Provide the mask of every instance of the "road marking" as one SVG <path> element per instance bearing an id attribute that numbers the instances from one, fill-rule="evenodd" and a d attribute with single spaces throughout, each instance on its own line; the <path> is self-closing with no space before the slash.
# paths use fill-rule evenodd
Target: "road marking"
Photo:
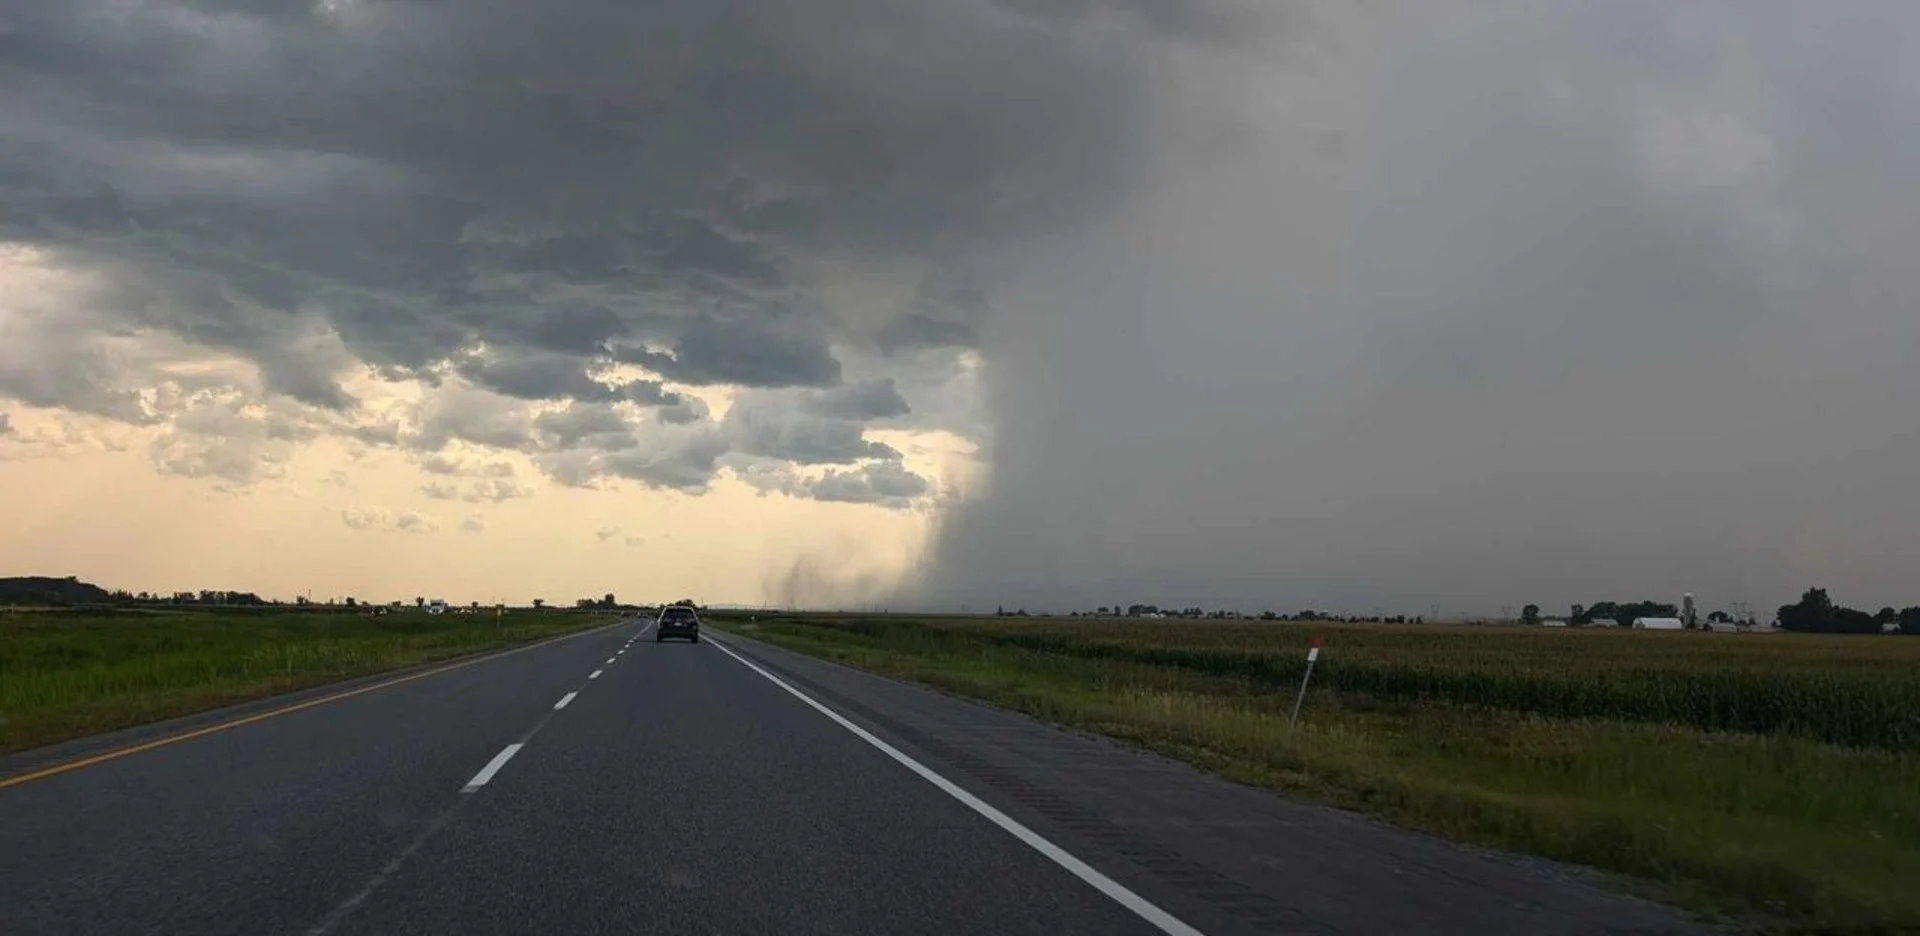
<path id="1" fill-rule="evenodd" d="M 710 639 L 708 643 L 822 714 L 985 818 L 1169 936 L 1205 936 L 1201 932 L 1088 865 L 1073 855 L 892 746 L 758 665 L 746 659 L 719 641 Z"/>
<path id="2" fill-rule="evenodd" d="M 553 707 L 556 711 L 564 708 L 578 696 L 578 691 L 569 692 L 558 701 Z"/>
<path id="3" fill-rule="evenodd" d="M 573 633 L 479 657 L 465 660 L 271 710 L 93 755 L 0 779 L 0 790 L 154 749 L 224 731 L 485 662 L 532 650 L 599 631 L 604 627 Z"/>
<path id="4" fill-rule="evenodd" d="M 461 791 L 463 793 L 471 793 L 488 783 L 501 768 L 523 747 L 523 743 L 514 743 L 506 746 L 473 777 Z"/>
<path id="5" fill-rule="evenodd" d="M 596 669 L 596 670 L 589 674 L 588 680 L 596 679 L 603 674 L 603 670 Z"/>
<path id="6" fill-rule="evenodd" d="M 423 845 L 449 823 L 467 799 L 457 798 L 422 830 L 412 841 L 392 858 L 358 891 L 337 907 L 307 932 L 306 936 L 325 936 L 390 879 L 408 859 L 419 851 Z"/>
<path id="7" fill-rule="evenodd" d="M 616 657 L 609 657 L 606 661 L 606 665 L 612 665 L 615 661 Z"/>

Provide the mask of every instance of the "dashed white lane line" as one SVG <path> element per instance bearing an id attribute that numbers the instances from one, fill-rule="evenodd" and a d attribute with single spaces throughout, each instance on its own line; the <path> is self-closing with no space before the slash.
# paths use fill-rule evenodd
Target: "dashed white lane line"
<path id="1" fill-rule="evenodd" d="M 569 692 L 558 701 L 553 707 L 555 711 L 563 709 L 577 697 L 578 691 Z"/>
<path id="2" fill-rule="evenodd" d="M 524 745 L 520 743 L 514 743 L 508 745 L 501 751 L 476 774 L 460 792 L 464 793 L 472 793 L 488 783 L 494 776 Z"/>
<path id="3" fill-rule="evenodd" d="M 610 665 L 614 663 L 616 658 L 614 657 L 609 657 L 606 661 L 606 665 Z"/>
<path id="4" fill-rule="evenodd" d="M 1169 936 L 1205 936 L 1201 932 L 1092 867 L 1065 850 L 849 720 L 716 640 L 709 639 L 708 643 L 817 711 L 977 813 Z"/>
<path id="5" fill-rule="evenodd" d="M 588 678 L 589 680 L 596 679 L 605 671 L 598 669 L 589 674 Z"/>

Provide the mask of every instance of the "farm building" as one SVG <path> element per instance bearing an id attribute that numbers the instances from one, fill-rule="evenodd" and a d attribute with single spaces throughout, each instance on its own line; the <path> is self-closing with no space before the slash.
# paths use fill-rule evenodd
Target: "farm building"
<path id="1" fill-rule="evenodd" d="M 1634 619 L 1632 626 L 1634 629 L 1675 630 L 1685 629 L 1683 621 L 1679 618 L 1653 617 L 1643 617 Z"/>

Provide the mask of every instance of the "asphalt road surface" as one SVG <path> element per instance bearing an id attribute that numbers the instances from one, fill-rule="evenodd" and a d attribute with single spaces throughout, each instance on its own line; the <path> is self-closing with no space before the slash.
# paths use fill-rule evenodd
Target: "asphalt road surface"
<path id="1" fill-rule="evenodd" d="M 1691 928 L 1671 911 L 1601 891 L 1579 870 L 1469 849 L 1228 783 L 1159 757 L 731 636 L 657 645 L 640 621 L 461 664 L 369 680 L 0 759 L 0 934 L 917 934 L 944 934 L 1667 933 Z"/>

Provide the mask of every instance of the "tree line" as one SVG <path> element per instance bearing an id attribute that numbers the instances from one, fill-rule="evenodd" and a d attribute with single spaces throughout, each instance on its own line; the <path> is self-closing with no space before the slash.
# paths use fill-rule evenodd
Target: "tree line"
<path id="1" fill-rule="evenodd" d="M 1797 603 L 1780 606 L 1777 619 L 1783 629 L 1812 633 L 1867 634 L 1884 633 L 1892 628 L 1905 635 L 1920 635 L 1920 606 L 1896 610 L 1889 605 L 1874 613 L 1836 605 L 1824 588 L 1809 588 Z"/>

